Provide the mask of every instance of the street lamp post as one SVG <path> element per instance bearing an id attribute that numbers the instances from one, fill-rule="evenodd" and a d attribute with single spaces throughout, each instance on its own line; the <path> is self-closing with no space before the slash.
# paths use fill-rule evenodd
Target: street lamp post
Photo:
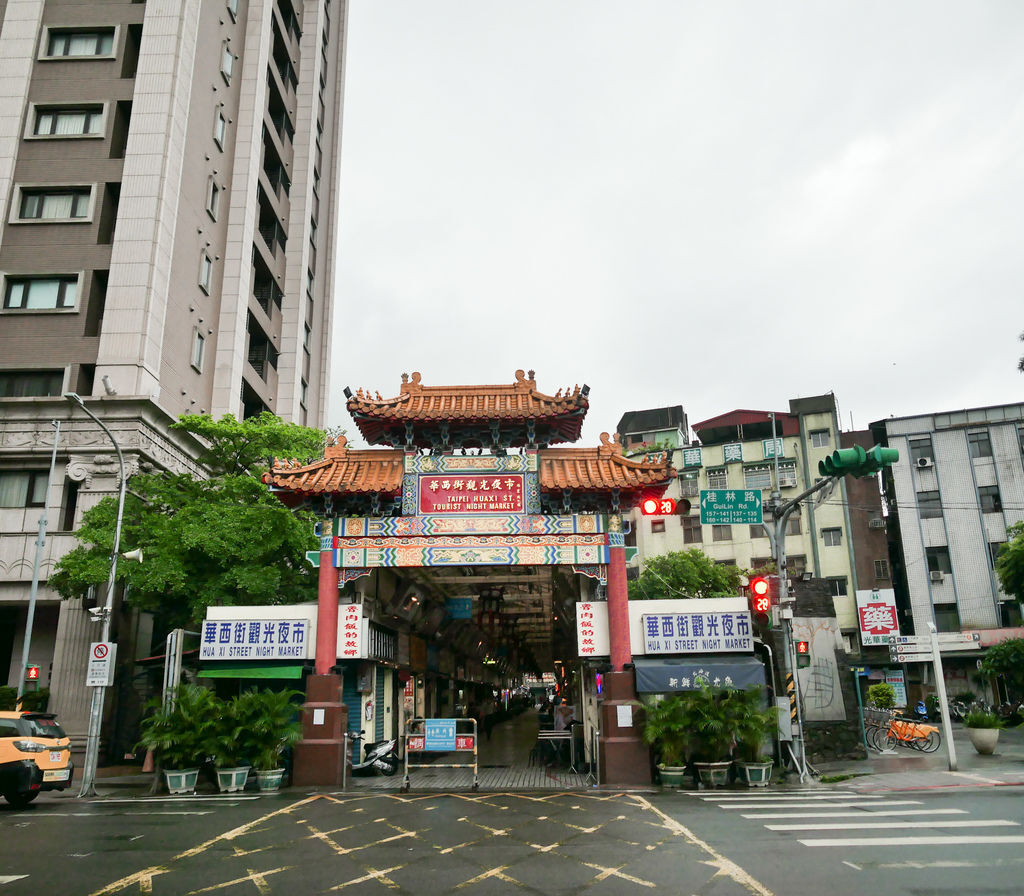
<path id="1" fill-rule="evenodd" d="M 116 574 L 126 490 L 126 480 L 123 456 L 119 445 L 107 426 L 89 410 L 80 396 L 75 393 L 65 393 L 65 398 L 79 405 L 86 415 L 98 424 L 111 441 L 118 459 L 120 479 L 114 539 L 111 555 L 107 592 L 104 606 L 101 612 L 102 624 L 101 642 L 107 643 L 110 639 L 111 619 L 113 606 Z M 83 766 L 81 789 L 78 796 L 83 797 L 96 795 L 95 780 L 98 758 L 101 726 L 106 685 L 94 687 L 91 703 L 85 758 Z"/>

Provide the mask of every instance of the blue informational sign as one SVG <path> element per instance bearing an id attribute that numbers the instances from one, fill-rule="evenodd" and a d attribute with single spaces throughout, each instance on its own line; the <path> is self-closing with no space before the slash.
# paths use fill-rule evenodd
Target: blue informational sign
<path id="1" fill-rule="evenodd" d="M 472 598 L 446 598 L 446 609 L 448 617 L 452 619 L 472 619 L 473 613 L 473 602 Z"/>
<path id="2" fill-rule="evenodd" d="M 456 747 L 456 719 L 431 719 L 425 721 L 424 733 L 425 737 L 424 750 L 429 751 L 454 751 Z"/>

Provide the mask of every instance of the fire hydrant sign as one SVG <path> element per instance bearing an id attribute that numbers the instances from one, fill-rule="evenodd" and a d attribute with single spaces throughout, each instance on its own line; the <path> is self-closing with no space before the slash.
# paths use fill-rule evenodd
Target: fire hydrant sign
<path id="1" fill-rule="evenodd" d="M 90 645 L 89 659 L 87 667 L 86 682 L 86 687 L 107 687 L 113 684 L 114 665 L 116 654 L 116 644 L 112 642 L 95 642 Z"/>

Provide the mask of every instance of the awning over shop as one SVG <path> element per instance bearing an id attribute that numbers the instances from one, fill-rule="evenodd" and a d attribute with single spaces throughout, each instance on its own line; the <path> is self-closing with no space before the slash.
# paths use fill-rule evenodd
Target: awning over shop
<path id="1" fill-rule="evenodd" d="M 749 655 L 729 655 L 718 654 L 652 658 L 646 657 L 634 659 L 637 693 L 667 693 L 700 689 L 703 685 L 741 689 L 765 685 L 765 672 L 763 664 L 757 657 Z"/>
<path id="2" fill-rule="evenodd" d="M 260 664 L 256 665 L 244 663 L 219 663 L 215 665 L 208 665 L 201 669 L 197 675 L 201 678 L 265 679 L 301 679 L 303 668 L 301 664 L 288 663 L 282 664 Z"/>

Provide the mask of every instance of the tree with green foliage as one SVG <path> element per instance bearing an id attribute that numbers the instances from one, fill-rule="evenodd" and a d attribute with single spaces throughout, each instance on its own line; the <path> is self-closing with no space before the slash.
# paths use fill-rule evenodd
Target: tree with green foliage
<path id="1" fill-rule="evenodd" d="M 694 548 L 649 558 L 644 562 L 640 576 L 629 584 L 629 599 L 642 600 L 674 598 L 701 598 L 735 596 L 740 593 L 741 573 L 735 565 L 720 566 L 698 549 Z"/>
<path id="2" fill-rule="evenodd" d="M 985 676 L 1002 676 L 1011 697 L 1019 699 L 1024 698 L 1024 638 L 1014 638 L 1002 642 L 986 649 L 979 671 Z"/>
<path id="3" fill-rule="evenodd" d="M 304 553 L 316 548 L 312 514 L 288 510 L 259 479 L 273 457 L 309 459 L 322 457 L 326 438 L 322 431 L 287 423 L 267 412 L 240 422 L 228 415 L 216 420 L 208 415 L 184 415 L 171 427 L 198 436 L 206 446 L 198 459 L 209 476 L 200 480 L 187 473 L 158 472 L 133 475 L 125 503 L 121 543 L 122 550 L 143 549 L 144 563 L 121 562 L 118 566 L 118 580 L 130 586 L 128 599 L 131 606 L 154 612 L 162 629 L 199 622 L 210 605 L 287 604 L 316 599 L 316 576 Z M 80 544 L 60 560 L 48 582 L 65 598 L 82 597 L 91 585 L 105 595 L 116 519 L 116 500 L 109 496 L 85 513 L 76 535 Z"/>
<path id="4" fill-rule="evenodd" d="M 1000 549 L 996 559 L 995 568 L 1003 592 L 1019 601 L 1024 601 L 1024 522 L 1019 522 L 1007 528 L 1008 541 Z"/>

